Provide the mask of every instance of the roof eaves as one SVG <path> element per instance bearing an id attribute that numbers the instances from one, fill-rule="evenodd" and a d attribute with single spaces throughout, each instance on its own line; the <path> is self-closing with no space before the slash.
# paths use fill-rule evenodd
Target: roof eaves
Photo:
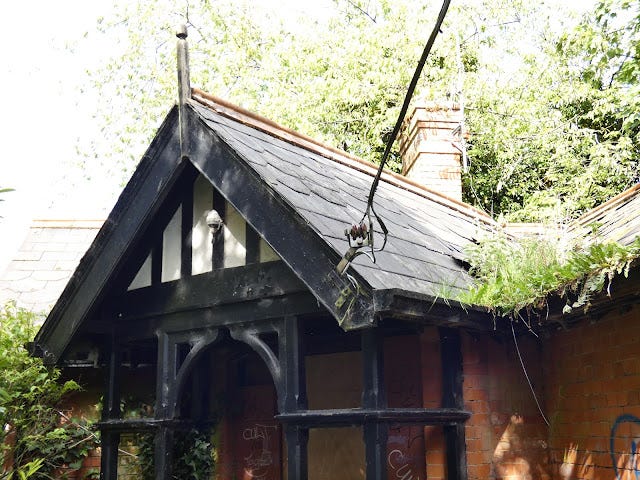
<path id="1" fill-rule="evenodd" d="M 380 289 L 373 292 L 375 313 L 381 317 L 404 318 L 424 324 L 455 327 L 468 327 L 477 330 L 491 330 L 495 329 L 496 318 L 489 313 L 485 308 L 478 306 L 465 304 L 455 300 L 399 289 Z"/>

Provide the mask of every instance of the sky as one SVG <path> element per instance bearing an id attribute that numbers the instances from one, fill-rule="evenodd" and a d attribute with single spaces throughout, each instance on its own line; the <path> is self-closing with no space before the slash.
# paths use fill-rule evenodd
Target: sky
<path id="1" fill-rule="evenodd" d="M 4 2 L 0 8 L 5 39 L 2 64 L 0 68 L 0 86 L 3 92 L 3 113 L 0 117 L 0 188 L 10 187 L 16 190 L 0 196 L 0 272 L 22 241 L 33 218 L 76 219 L 105 219 L 121 188 L 109 178 L 93 177 L 90 182 L 79 166 L 80 162 L 76 148 L 78 138 L 94 135 L 99 127 L 92 118 L 93 92 L 82 89 L 86 69 L 98 68 L 109 52 L 109 45 L 98 35 L 83 35 L 95 27 L 97 17 L 109 15 L 113 9 L 113 0 L 34 0 L 30 2 Z M 272 5 L 280 12 L 303 9 L 306 13 L 319 15 L 331 0 L 254 0 Z M 574 0 L 577 9 L 586 9 L 594 0 Z"/>
<path id="2" fill-rule="evenodd" d="M 3 261 L 23 239 L 32 218 L 46 216 L 46 211 L 55 197 L 59 197 L 71 178 L 80 176 L 74 165 L 76 139 L 91 122 L 90 110 L 83 102 L 79 87 L 85 68 L 92 66 L 99 56 L 91 55 L 89 43 L 86 50 L 73 55 L 68 47 L 81 39 L 88 26 L 95 24 L 95 17 L 111 9 L 111 2 L 106 0 L 60 0 L 56 2 L 36 0 L 32 2 L 4 2 L 0 8 L 4 26 L 3 62 L 0 66 L 0 83 L 3 93 L 3 113 L 0 117 L 0 188 L 14 188 L 13 192 L 1 194 L 0 210 L 0 272 L 4 265 Z M 100 211 L 90 212 L 88 207 L 77 205 L 80 216 L 105 216 Z"/>
<path id="3" fill-rule="evenodd" d="M 110 47 L 100 35 L 84 35 L 93 30 L 99 17 L 109 15 L 114 9 L 114 0 L 36 0 L 29 2 L 3 2 L 0 8 L 6 40 L 0 72 L 0 86 L 3 92 L 4 113 L 0 117 L 0 188 L 14 188 L 12 192 L 0 195 L 0 273 L 23 240 L 32 219 L 105 219 L 122 187 L 109 178 L 92 177 L 91 181 L 80 167 L 80 158 L 76 150 L 78 138 L 95 135 L 99 128 L 92 117 L 95 93 L 82 89 L 87 69 L 97 68 L 107 57 Z M 331 0 L 255 0 L 288 11 L 296 10 L 319 11 Z"/>

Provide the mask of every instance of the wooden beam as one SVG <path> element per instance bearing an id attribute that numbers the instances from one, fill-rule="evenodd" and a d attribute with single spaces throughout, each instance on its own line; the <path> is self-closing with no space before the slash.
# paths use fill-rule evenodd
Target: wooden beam
<path id="1" fill-rule="evenodd" d="M 122 321 L 139 318 L 143 318 L 233 303 L 238 303 L 281 296 L 303 291 L 304 287 L 282 262 L 269 262 L 249 266 L 215 270 L 201 274 L 126 292 L 122 295 L 114 298 L 108 302 L 114 317 Z"/>
<path id="2" fill-rule="evenodd" d="M 475 330 L 486 331 L 494 330 L 496 321 L 501 322 L 486 311 L 463 305 L 458 302 L 398 289 L 386 289 L 384 290 L 377 290 L 373 292 L 376 313 L 387 319 L 394 319 L 414 322 L 423 325 L 436 326 L 461 327 Z"/>
<path id="3" fill-rule="evenodd" d="M 224 228 L 219 228 L 214 234 L 212 241 L 212 269 L 215 270 L 224 268 L 224 249 L 225 245 L 224 238 Z M 213 191 L 213 209 L 217 211 L 224 225 L 226 214 L 226 203 L 224 198 L 214 186 Z"/>
<path id="4" fill-rule="evenodd" d="M 384 375 L 383 338 L 381 329 L 369 329 L 361 331 L 363 374 L 362 409 L 382 410 L 386 409 L 387 405 Z M 363 433 L 365 445 L 366 478 L 370 480 L 387 480 L 387 456 L 386 452 L 388 432 L 388 425 L 382 422 L 366 422 L 363 426 Z"/>
<path id="5" fill-rule="evenodd" d="M 260 323 L 264 321 L 289 315 L 327 314 L 309 292 L 298 292 L 282 296 L 201 308 L 168 313 L 164 315 L 122 319 L 115 322 L 117 329 L 122 332 L 119 337 L 122 342 L 126 342 L 154 338 L 158 329 L 169 332 L 177 332 L 203 328 L 228 327 L 236 325 L 243 326 Z M 104 324 L 92 323 L 92 329 L 86 333 L 104 334 L 111 328 L 111 324 Z"/>
<path id="6" fill-rule="evenodd" d="M 358 285 L 357 289 L 346 276 L 339 275 L 335 269 L 341 257 L 310 226 L 292 206 L 287 203 L 264 182 L 240 155 L 206 124 L 196 112 L 192 111 L 193 115 L 191 160 L 202 173 L 225 198 L 274 249 L 345 330 L 371 327 L 375 322 L 371 293 L 371 288 L 363 278 L 356 273 L 351 276 Z"/>
<path id="7" fill-rule="evenodd" d="M 181 230 L 181 277 L 187 277 L 192 275 L 192 241 L 194 200 L 193 189 L 195 180 L 195 176 L 193 181 L 186 185 L 188 187 L 183 189 L 181 203 L 182 207 Z"/>
<path id="8" fill-rule="evenodd" d="M 170 480 L 173 478 L 172 473 L 173 461 L 174 429 L 162 425 L 155 433 L 154 444 L 154 464 L 155 480 Z"/>
<path id="9" fill-rule="evenodd" d="M 323 427 L 341 427 L 362 425 L 368 422 L 381 422 L 389 424 L 440 425 L 451 425 L 464 422 L 471 416 L 470 412 L 462 410 L 442 408 L 436 409 L 402 408 L 370 409 L 355 408 L 349 409 L 309 410 L 276 415 L 276 419 L 286 424 L 291 423 L 306 426 L 310 428 Z"/>
<path id="10" fill-rule="evenodd" d="M 121 416 L 120 403 L 121 355 L 121 349 L 115 336 L 113 333 L 109 339 L 109 344 L 106 349 L 108 361 L 108 371 L 106 381 L 104 397 L 104 404 L 102 414 L 103 421 L 119 420 Z M 117 480 L 118 455 L 118 448 L 121 435 L 117 432 L 104 430 L 101 429 L 101 467 L 100 480 Z"/>
<path id="11" fill-rule="evenodd" d="M 442 406 L 445 408 L 464 409 L 463 387 L 463 365 L 460 334 L 460 330 L 448 328 L 439 328 L 441 347 L 442 375 Z M 467 474 L 465 428 L 463 422 L 443 427 L 446 447 L 446 457 L 448 478 L 456 480 L 467 480 Z"/>
<path id="12" fill-rule="evenodd" d="M 246 265 L 257 263 L 260 261 L 260 238 L 256 231 L 247 222 L 245 231 L 246 245 Z"/>
<path id="13" fill-rule="evenodd" d="M 282 390 L 284 398 L 278 399 L 280 413 L 294 413 L 307 408 L 305 364 L 304 333 L 300 318 L 292 316 L 288 316 L 283 319 L 283 327 L 279 336 L 279 357 L 281 364 L 282 376 L 284 384 Z M 308 429 L 298 425 L 289 424 L 284 427 L 287 451 L 287 466 L 288 478 L 303 480 L 308 479 L 308 443 L 309 433 Z"/>
<path id="14" fill-rule="evenodd" d="M 74 274 L 34 341 L 43 350 L 43 361 L 48 364 L 57 362 L 74 334 L 87 318 L 95 312 L 112 281 L 116 278 L 137 239 L 151 222 L 175 182 L 181 175 L 186 163 L 179 161 L 179 144 L 177 118 L 177 111 L 175 108 L 168 116 L 107 220 Z"/>
<path id="15" fill-rule="evenodd" d="M 163 248 L 163 238 L 161 234 L 152 240 L 151 257 L 151 285 L 160 285 L 162 280 L 162 270 Z"/>

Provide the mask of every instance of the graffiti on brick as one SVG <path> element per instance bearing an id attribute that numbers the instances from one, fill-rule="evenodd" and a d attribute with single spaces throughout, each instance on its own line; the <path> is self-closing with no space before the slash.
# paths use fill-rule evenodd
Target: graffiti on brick
<path id="1" fill-rule="evenodd" d="M 414 474 L 412 470 L 412 464 L 411 459 L 406 458 L 405 454 L 401 450 L 395 449 L 388 454 L 387 462 L 393 473 L 394 478 L 402 480 L 415 480 L 419 478 L 419 476 Z"/>
<path id="2" fill-rule="evenodd" d="M 631 479 L 640 480 L 640 453 L 638 450 L 640 443 L 640 418 L 629 414 L 625 414 L 618 417 L 612 426 L 610 438 L 610 454 L 616 480 L 623 480 Z M 628 442 L 627 446 L 621 450 L 616 448 L 616 440 L 620 440 L 622 436 L 620 432 L 622 432 L 629 428 L 633 431 L 637 432 L 637 436 L 627 434 L 624 440 Z"/>
<path id="3" fill-rule="evenodd" d="M 277 433 L 277 427 L 268 425 L 256 424 L 255 426 L 244 429 L 242 436 L 245 441 L 257 441 L 257 445 L 252 450 L 250 455 L 244 458 L 245 464 L 245 473 L 249 478 L 262 479 L 267 478 L 268 468 L 275 462 L 270 447 L 271 433 Z"/>

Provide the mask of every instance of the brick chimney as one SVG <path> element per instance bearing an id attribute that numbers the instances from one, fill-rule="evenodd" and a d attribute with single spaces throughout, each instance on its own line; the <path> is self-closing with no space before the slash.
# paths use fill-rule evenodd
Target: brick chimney
<path id="1" fill-rule="evenodd" d="M 461 128 L 462 123 L 462 113 L 459 105 L 450 102 L 444 103 L 420 101 L 413 109 L 405 119 L 399 142 L 403 175 L 435 191 L 460 201 L 462 197 L 461 176 L 461 163 L 462 151 L 460 143 L 460 134 L 454 131 Z"/>

